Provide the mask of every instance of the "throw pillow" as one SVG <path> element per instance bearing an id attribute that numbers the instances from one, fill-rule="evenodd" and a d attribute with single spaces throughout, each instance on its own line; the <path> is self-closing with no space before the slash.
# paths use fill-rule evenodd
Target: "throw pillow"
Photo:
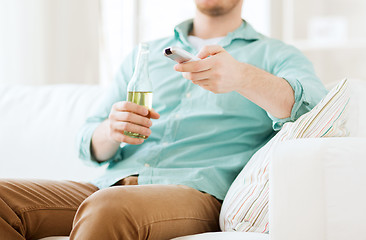
<path id="1" fill-rule="evenodd" d="M 301 116 L 297 121 L 285 123 L 282 129 L 267 144 L 254 154 L 250 160 L 237 177 L 231 186 L 224 200 L 220 215 L 220 226 L 222 231 L 235 231 L 258 232 L 265 233 L 269 231 L 268 203 L 269 191 L 269 170 L 268 168 L 274 148 L 283 141 L 300 138 L 337 137 L 347 136 L 348 132 L 345 126 L 347 118 L 346 113 L 349 97 L 347 80 L 345 79 L 335 87 L 309 112 Z"/>

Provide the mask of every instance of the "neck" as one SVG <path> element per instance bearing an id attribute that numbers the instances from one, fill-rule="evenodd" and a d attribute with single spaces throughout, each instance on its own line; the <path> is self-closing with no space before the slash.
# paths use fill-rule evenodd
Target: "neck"
<path id="1" fill-rule="evenodd" d="M 224 15 L 216 16 L 209 16 L 202 13 L 198 10 L 196 11 L 196 15 L 193 22 L 193 27 L 189 35 L 192 35 L 204 39 L 226 36 L 229 32 L 232 32 L 238 28 L 242 24 L 241 13 L 241 6 L 240 4 L 230 12 Z"/>

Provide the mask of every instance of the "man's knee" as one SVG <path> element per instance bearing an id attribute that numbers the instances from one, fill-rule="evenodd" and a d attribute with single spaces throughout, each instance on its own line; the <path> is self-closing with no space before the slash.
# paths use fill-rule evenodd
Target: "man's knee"
<path id="1" fill-rule="evenodd" d="M 86 199 L 84 201 L 79 208 L 77 215 L 78 214 L 86 210 L 90 211 L 92 213 L 93 217 L 97 217 L 106 218 L 110 216 L 120 216 L 118 217 L 129 216 L 131 213 L 131 208 L 133 208 L 135 201 L 135 197 L 133 193 L 129 193 L 129 191 L 125 191 L 125 187 L 113 187 L 97 191 Z"/>
<path id="2" fill-rule="evenodd" d="M 123 236 L 125 239 L 138 239 L 138 233 L 137 233 L 139 226 L 134 213 L 137 207 L 136 196 L 133 191 L 128 191 L 127 187 L 112 187 L 107 189 L 99 190 L 90 196 L 82 203 L 77 212 L 74 221 L 74 234 L 85 234 L 87 230 L 87 235 L 97 232 L 106 236 L 112 235 L 115 236 Z M 129 235 L 129 238 L 125 237 Z"/>

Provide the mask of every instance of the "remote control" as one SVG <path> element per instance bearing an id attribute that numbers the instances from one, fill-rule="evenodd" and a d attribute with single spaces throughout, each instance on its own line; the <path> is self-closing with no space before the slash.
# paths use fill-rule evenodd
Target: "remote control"
<path id="1" fill-rule="evenodd" d="M 169 58 L 179 63 L 189 62 L 201 60 L 201 59 L 186 51 L 178 47 L 169 47 L 164 50 L 164 55 Z"/>

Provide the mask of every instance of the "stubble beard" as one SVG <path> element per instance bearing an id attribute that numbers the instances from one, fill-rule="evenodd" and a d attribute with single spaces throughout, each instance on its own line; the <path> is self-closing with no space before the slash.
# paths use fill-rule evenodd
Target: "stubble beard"
<path id="1" fill-rule="evenodd" d="M 213 6 L 209 8 L 205 8 L 205 7 L 198 4 L 197 5 L 197 9 L 204 14 L 207 15 L 215 17 L 224 15 L 228 13 L 238 4 L 239 4 L 240 0 L 236 0 L 238 1 L 234 1 L 228 6 Z"/>

